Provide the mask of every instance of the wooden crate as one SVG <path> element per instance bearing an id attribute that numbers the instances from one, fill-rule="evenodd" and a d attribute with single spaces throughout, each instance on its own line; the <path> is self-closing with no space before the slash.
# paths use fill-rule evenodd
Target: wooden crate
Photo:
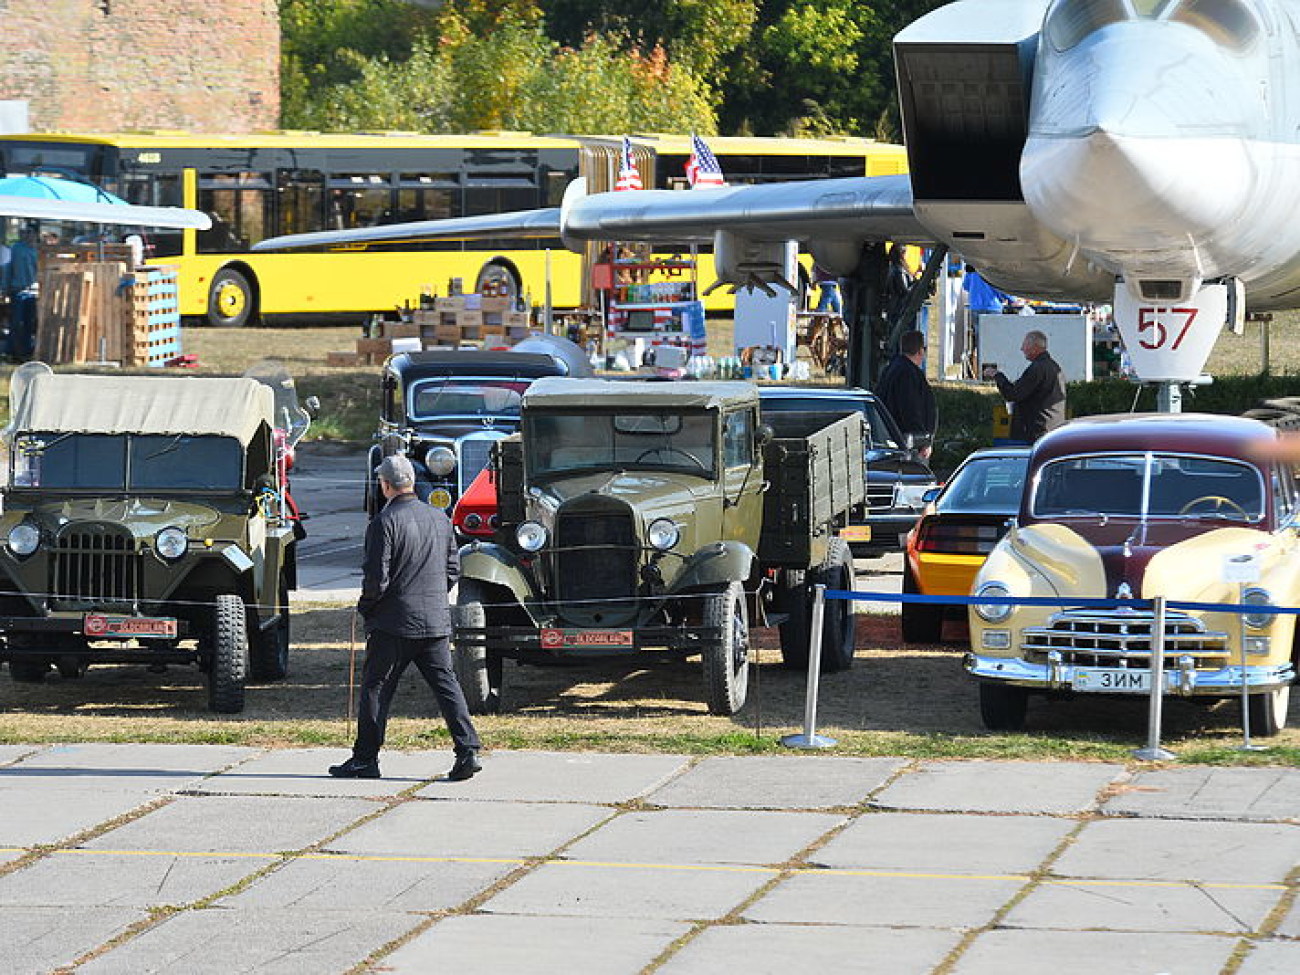
<path id="1" fill-rule="evenodd" d="M 161 367 L 182 355 L 179 303 L 178 270 L 175 266 L 150 266 L 135 270 L 130 290 L 132 337 L 129 350 L 124 349 L 122 359 L 123 365 Z"/>
<path id="2" fill-rule="evenodd" d="M 96 361 L 125 362 L 131 343 L 129 339 L 129 277 L 126 264 L 118 262 L 83 262 L 54 263 L 40 269 L 35 356 L 41 361 L 56 364 Z"/>

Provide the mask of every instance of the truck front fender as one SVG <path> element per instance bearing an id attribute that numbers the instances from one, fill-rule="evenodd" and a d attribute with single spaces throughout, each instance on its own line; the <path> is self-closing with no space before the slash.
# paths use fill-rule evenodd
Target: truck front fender
<path id="1" fill-rule="evenodd" d="M 733 581 L 748 579 L 751 573 L 755 556 L 754 551 L 746 544 L 734 540 L 711 543 L 687 558 L 682 570 L 672 584 L 673 591 L 723 584 Z"/>
<path id="2" fill-rule="evenodd" d="M 514 553 L 503 546 L 492 543 L 474 542 L 460 549 L 460 574 L 462 578 L 472 578 L 486 583 L 503 587 L 512 592 L 522 606 L 536 600 L 536 593 L 528 572 Z"/>

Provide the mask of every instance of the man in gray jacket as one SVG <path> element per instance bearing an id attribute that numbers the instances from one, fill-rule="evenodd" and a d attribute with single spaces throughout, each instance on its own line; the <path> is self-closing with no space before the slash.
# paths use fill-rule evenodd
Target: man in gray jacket
<path id="1" fill-rule="evenodd" d="M 351 759 L 328 769 L 332 776 L 350 778 L 380 778 L 378 755 L 383 744 L 390 703 L 407 666 L 414 663 L 432 689 L 455 746 L 455 763 L 446 777 L 453 782 L 468 779 L 482 769 L 476 755 L 481 745 L 452 666 L 449 643 L 452 630 L 448 595 L 459 574 L 458 550 L 450 521 L 443 511 L 420 501 L 414 492 L 415 475 L 410 461 L 400 454 L 386 457 L 379 467 L 378 482 L 387 503 L 370 522 L 366 533 L 362 592 L 357 608 L 366 623 L 367 646 L 358 705 L 358 728 Z"/>

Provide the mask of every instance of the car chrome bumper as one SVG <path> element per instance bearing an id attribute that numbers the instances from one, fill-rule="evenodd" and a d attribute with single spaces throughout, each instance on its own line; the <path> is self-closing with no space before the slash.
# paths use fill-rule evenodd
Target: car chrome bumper
<path id="1" fill-rule="evenodd" d="M 989 657 L 971 653 L 964 657 L 963 666 L 971 676 L 1043 691 L 1067 691 L 1072 689 L 1076 672 L 1087 672 L 1098 668 L 1076 666 L 1064 662 L 1032 663 L 1016 658 Z M 1241 666 L 1230 666 L 1211 671 L 1178 666 L 1175 660 L 1169 660 L 1165 668 L 1167 692 L 1180 696 L 1207 696 L 1220 697 L 1241 691 L 1243 675 Z M 1295 676 L 1294 667 L 1289 663 L 1267 666 L 1246 666 L 1245 671 L 1245 685 L 1252 691 L 1272 691 L 1291 684 Z"/>

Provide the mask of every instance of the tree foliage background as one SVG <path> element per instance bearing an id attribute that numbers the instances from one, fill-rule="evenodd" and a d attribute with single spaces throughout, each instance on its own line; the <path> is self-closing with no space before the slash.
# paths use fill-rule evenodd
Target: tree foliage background
<path id="1" fill-rule="evenodd" d="M 587 0 L 282 0 L 282 124 L 289 128 L 439 132 L 494 129 L 588 133 L 659 131 L 770 135 L 864 135 L 898 140 L 890 40 L 903 25 L 946 0 L 642 0 L 638 3 Z"/>

